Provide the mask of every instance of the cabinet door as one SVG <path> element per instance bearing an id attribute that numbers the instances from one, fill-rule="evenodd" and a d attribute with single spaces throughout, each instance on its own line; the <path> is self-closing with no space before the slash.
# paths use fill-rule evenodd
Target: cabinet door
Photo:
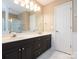
<path id="1" fill-rule="evenodd" d="M 21 49 L 15 48 L 11 49 L 8 50 L 4 51 L 3 50 L 3 54 L 2 59 L 21 59 L 21 51 L 20 53 Z"/>
<path id="2" fill-rule="evenodd" d="M 51 47 L 51 37 L 50 37 L 46 40 L 47 42 L 47 49 Z"/>
<path id="3" fill-rule="evenodd" d="M 23 47 L 22 50 L 22 59 L 32 59 L 32 55 L 31 57 L 32 53 L 31 55 L 32 51 L 31 53 L 31 47 Z"/>
<path id="4" fill-rule="evenodd" d="M 51 36 L 49 35 L 45 36 L 41 38 L 42 39 L 41 42 L 42 46 L 41 44 L 42 49 L 42 53 L 43 52 L 50 48 L 51 46 Z"/>
<path id="5" fill-rule="evenodd" d="M 34 51 L 32 57 L 32 59 L 38 59 L 36 58 L 42 54 L 41 49 L 37 49 L 39 50 Z"/>
<path id="6" fill-rule="evenodd" d="M 43 39 L 42 42 L 42 52 L 46 51 L 47 47 L 47 43 L 46 39 Z"/>
<path id="7" fill-rule="evenodd" d="M 32 58 L 31 55 L 31 47 L 30 43 L 28 44 L 23 44 L 21 45 L 22 53 L 22 59 L 31 59 Z"/>
<path id="8" fill-rule="evenodd" d="M 40 45 L 41 47 L 41 42 L 40 38 L 35 38 L 33 42 L 33 47 L 32 45 L 33 51 L 37 50 L 41 48 Z"/>

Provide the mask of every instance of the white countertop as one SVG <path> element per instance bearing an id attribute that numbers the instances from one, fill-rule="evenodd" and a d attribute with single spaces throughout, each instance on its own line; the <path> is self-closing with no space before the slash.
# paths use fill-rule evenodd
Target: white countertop
<path id="1" fill-rule="evenodd" d="M 40 34 L 38 33 L 18 33 L 17 32 L 16 37 L 12 37 L 11 35 L 3 36 L 2 39 L 2 43 L 6 43 L 10 42 L 17 41 L 25 39 L 29 39 L 30 38 L 42 36 L 47 35 L 52 33 L 44 33 L 46 32 Z"/>

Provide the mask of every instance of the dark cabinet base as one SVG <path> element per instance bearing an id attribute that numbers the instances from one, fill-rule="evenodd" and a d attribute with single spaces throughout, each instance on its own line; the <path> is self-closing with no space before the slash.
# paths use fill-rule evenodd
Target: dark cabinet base
<path id="1" fill-rule="evenodd" d="M 8 51 L 4 51 L 2 58 L 3 59 L 21 59 L 21 52 L 18 51 L 18 48 L 13 48 L 15 49 L 9 49 Z"/>
<path id="2" fill-rule="evenodd" d="M 33 38 L 27 39 L 26 39 L 19 41 L 14 42 L 6 43 L 2 45 L 2 59 L 35 59 L 43 53 L 50 48 L 51 48 L 51 35 L 47 35 L 43 36 Z"/>

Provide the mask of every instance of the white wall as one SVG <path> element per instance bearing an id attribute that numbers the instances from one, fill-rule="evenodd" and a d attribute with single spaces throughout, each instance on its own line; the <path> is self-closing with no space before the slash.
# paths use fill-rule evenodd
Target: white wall
<path id="1" fill-rule="evenodd" d="M 75 59 L 77 59 L 77 32 L 72 32 L 72 36 L 71 34 L 72 38 L 72 50 L 73 48 L 72 52 L 73 51 L 72 57 Z"/>

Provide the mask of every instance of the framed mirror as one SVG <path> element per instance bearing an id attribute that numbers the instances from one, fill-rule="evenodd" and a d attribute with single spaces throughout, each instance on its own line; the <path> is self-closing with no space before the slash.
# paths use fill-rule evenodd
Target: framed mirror
<path id="1" fill-rule="evenodd" d="M 2 31 L 3 29 L 2 33 L 5 34 L 15 32 L 16 33 L 31 32 L 39 32 L 43 31 L 43 19 L 41 7 L 35 0 L 10 0 L 6 1 L 8 0 L 3 0 L 2 3 L 3 4 L 2 7 L 2 15 L 3 13 L 2 17 L 3 21 L 2 19 L 3 24 L 2 22 L 3 27 L 2 25 L 3 28 Z"/>

